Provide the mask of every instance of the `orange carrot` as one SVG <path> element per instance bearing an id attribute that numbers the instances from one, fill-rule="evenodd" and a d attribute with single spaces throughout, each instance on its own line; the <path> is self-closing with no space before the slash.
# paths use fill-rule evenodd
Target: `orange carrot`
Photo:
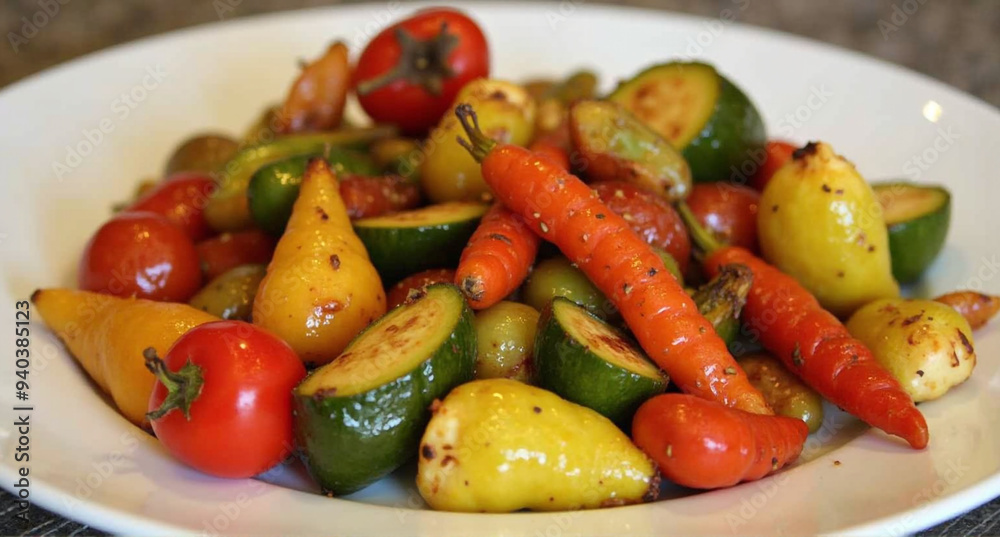
<path id="1" fill-rule="evenodd" d="M 539 248 L 539 238 L 528 227 L 520 216 L 513 213 L 498 202 L 483 217 L 479 226 L 470 239 L 462 254 L 455 277 L 455 283 L 464 293 L 473 309 L 483 309 L 497 303 L 516 289 L 526 278 Z"/>
<path id="2" fill-rule="evenodd" d="M 550 159 L 562 169 L 568 171 L 571 164 L 568 152 L 562 147 L 544 139 L 539 139 L 532 143 L 529 148 L 532 152 L 546 157 Z"/>
<path id="3" fill-rule="evenodd" d="M 929 433 L 925 419 L 896 379 L 877 362 L 868 348 L 852 337 L 837 318 L 822 308 L 814 297 L 794 279 L 740 247 L 723 247 L 710 253 L 703 265 L 710 275 L 716 275 L 722 266 L 732 263 L 747 265 L 753 273 L 753 282 L 743 313 L 745 323 L 759 335 L 761 343 L 807 384 L 833 403 L 869 424 L 904 439 L 914 448 L 921 449 L 928 444 Z"/>
<path id="4" fill-rule="evenodd" d="M 960 313 L 969 322 L 971 329 L 977 329 L 983 326 L 995 315 L 1000 311 L 1000 297 L 967 290 L 965 291 L 954 291 L 938 297 L 933 300 L 946 304 Z"/>
<path id="5" fill-rule="evenodd" d="M 632 421 L 632 441 L 656 462 L 661 473 L 671 481 L 687 487 L 705 489 L 733 486 L 739 482 L 759 479 L 784 466 L 798 457 L 808 434 L 808 427 L 803 420 L 780 416 L 763 416 L 727 407 L 716 402 L 699 399 L 690 395 L 672 393 L 655 396 L 639 407 Z"/>
<path id="6" fill-rule="evenodd" d="M 502 203 L 522 216 L 531 229 L 560 248 L 617 307 L 647 353 L 683 391 L 754 413 L 771 414 L 771 410 L 760 393 L 751 384 L 709 322 L 698 312 L 698 308 L 667 270 L 659 256 L 633 231 L 626 221 L 603 204 L 595 193 L 578 178 L 525 148 L 493 142 L 480 131 L 471 107 L 461 104 L 456 110 L 470 141 L 460 140 L 481 164 L 484 179 Z"/>

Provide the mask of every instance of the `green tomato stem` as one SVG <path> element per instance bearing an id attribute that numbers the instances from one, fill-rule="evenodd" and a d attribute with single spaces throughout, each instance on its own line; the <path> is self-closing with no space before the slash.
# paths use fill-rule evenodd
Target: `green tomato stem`
<path id="1" fill-rule="evenodd" d="M 163 360 L 158 357 L 154 348 L 150 347 L 143 351 L 146 367 L 164 386 L 168 390 L 168 394 L 159 408 L 146 414 L 151 421 L 161 418 L 174 409 L 180 409 L 187 420 L 190 420 L 190 407 L 200 394 L 204 381 L 201 368 L 188 360 L 183 367 L 176 372 L 170 371 Z"/>
<path id="2" fill-rule="evenodd" d="M 440 32 L 432 38 L 422 41 L 416 39 L 402 28 L 395 28 L 395 36 L 400 48 L 400 58 L 394 67 L 382 74 L 357 84 L 356 90 L 359 95 L 365 95 L 398 80 L 402 80 L 422 86 L 428 93 L 435 96 L 440 95 L 443 87 L 443 81 L 454 76 L 454 71 L 448 64 L 448 58 L 459 42 L 458 36 L 447 33 L 447 22 L 442 22 Z"/>

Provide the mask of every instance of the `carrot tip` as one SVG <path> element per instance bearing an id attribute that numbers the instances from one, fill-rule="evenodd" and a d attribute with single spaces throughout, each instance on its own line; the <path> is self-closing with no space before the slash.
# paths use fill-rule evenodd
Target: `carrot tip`
<path id="1" fill-rule="evenodd" d="M 474 302 L 478 302 L 483 299 L 485 292 L 485 286 L 481 278 L 473 276 L 466 276 L 461 283 L 461 289 L 470 301 Z"/>

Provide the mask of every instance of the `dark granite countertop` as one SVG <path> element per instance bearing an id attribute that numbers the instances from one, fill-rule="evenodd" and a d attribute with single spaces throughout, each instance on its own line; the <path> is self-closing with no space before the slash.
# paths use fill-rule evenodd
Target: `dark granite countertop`
<path id="1" fill-rule="evenodd" d="M 740 12 L 738 21 L 798 34 L 866 53 L 917 70 L 968 92 L 996 106 L 1000 104 L 1000 2 L 993 0 L 930 1 L 926 0 L 842 0 L 827 2 L 792 0 L 749 0 L 749 8 Z M 59 0 L 60 10 L 37 36 L 23 41 L 10 36 L 21 33 L 22 17 L 31 17 L 40 9 L 38 0 L 6 0 L 0 3 L 0 24 L 9 42 L 0 47 L 0 87 L 36 72 L 96 50 L 150 35 L 219 19 L 212 0 Z M 28 514 L 29 524 L 14 518 L 13 495 L 0 491 L 0 535 L 98 535 L 102 532 L 33 507 Z M 1000 534 L 1000 499 L 927 531 L 923 535 L 966 536 Z M 628 0 L 618 3 L 715 17 L 730 0 Z M 320 0 L 244 0 L 229 3 L 236 6 L 230 16 L 237 17 L 282 10 L 340 3 Z M 879 22 L 889 20 L 907 1 L 921 6 L 903 25 L 892 28 Z"/>

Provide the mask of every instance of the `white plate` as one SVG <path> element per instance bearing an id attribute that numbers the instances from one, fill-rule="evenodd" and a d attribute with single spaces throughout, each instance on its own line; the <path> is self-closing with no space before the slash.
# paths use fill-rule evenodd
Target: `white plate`
<path id="1" fill-rule="evenodd" d="M 900 535 L 929 526 L 1000 495 L 1000 334 L 996 325 L 976 334 L 980 362 L 973 378 L 940 401 L 920 406 L 931 427 L 931 447 L 918 453 L 836 411 L 807 445 L 802 462 L 775 477 L 726 490 L 675 498 L 654 504 L 576 513 L 489 515 L 440 513 L 424 510 L 405 470 L 349 499 L 334 499 L 251 480 L 231 481 L 208 478 L 173 461 L 154 440 L 126 422 L 107 403 L 38 321 L 32 325 L 30 489 L 34 503 L 103 529 L 131 534 L 232 533 L 379 535 L 753 534 L 838 532 Z M 0 94 L 0 238 L 5 286 L 0 291 L 9 326 L 13 304 L 40 286 L 73 285 L 76 260 L 86 239 L 141 177 L 157 174 L 173 145 L 193 132 L 206 129 L 242 130 L 265 104 L 281 97 L 295 70 L 295 58 L 317 55 L 332 38 L 347 38 L 355 50 L 389 18 L 398 18 L 413 9 L 393 2 L 259 17 L 184 31 L 115 48 L 60 67 L 10 87 Z M 583 65 L 600 70 L 606 87 L 652 63 L 692 53 L 712 61 L 746 90 L 766 117 L 772 136 L 828 140 L 872 179 L 905 176 L 945 183 L 954 193 L 953 225 L 947 248 L 917 293 L 928 295 L 962 286 L 998 293 L 1000 202 L 1000 115 L 997 110 L 944 85 L 894 66 L 809 41 L 727 22 L 567 2 L 549 5 L 475 3 L 466 7 L 488 32 L 497 75 L 518 79 L 531 75 L 564 74 Z M 1 360 L 0 485 L 10 491 L 16 478 L 15 445 L 12 335 L 4 328 L 7 358 Z M 269 479 L 308 489 L 299 468 L 275 471 Z M 67 162 L 69 145 L 89 154 Z M 113 130 L 97 139 L 102 122 Z"/>

